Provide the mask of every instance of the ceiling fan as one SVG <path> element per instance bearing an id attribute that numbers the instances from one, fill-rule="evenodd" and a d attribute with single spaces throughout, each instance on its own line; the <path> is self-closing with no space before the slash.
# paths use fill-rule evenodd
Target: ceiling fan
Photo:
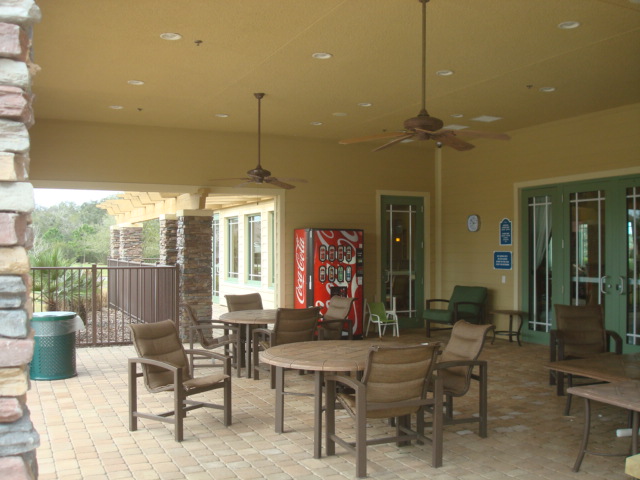
<path id="1" fill-rule="evenodd" d="M 472 136 L 503 140 L 507 140 L 510 138 L 507 134 L 501 133 L 485 132 L 465 129 L 455 130 L 443 129 L 443 121 L 429 115 L 426 108 L 426 5 L 430 0 L 418 0 L 422 5 L 422 107 L 418 115 L 404 121 L 404 131 L 387 132 L 363 137 L 341 140 L 339 144 L 349 144 L 381 139 L 393 139 L 372 151 L 376 151 L 384 149 L 406 140 L 413 138 L 417 140 L 427 140 L 431 139 L 460 151 L 467 151 L 475 146 L 457 137 L 467 135 Z"/>
<path id="2" fill-rule="evenodd" d="M 254 93 L 255 98 L 258 100 L 258 165 L 253 169 L 247 171 L 247 177 L 237 178 L 232 178 L 214 179 L 211 181 L 224 180 L 243 180 L 243 183 L 234 186 L 237 187 L 242 187 L 252 183 L 261 184 L 268 184 L 285 189 L 292 189 L 296 187 L 282 180 L 307 183 L 305 179 L 281 179 L 271 176 L 271 172 L 265 169 L 261 165 L 261 101 L 265 94 L 266 93 Z"/>

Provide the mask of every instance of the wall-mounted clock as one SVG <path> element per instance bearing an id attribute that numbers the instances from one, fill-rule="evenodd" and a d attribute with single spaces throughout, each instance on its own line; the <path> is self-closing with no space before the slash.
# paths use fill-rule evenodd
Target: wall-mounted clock
<path id="1" fill-rule="evenodd" d="M 470 232 L 477 232 L 480 228 L 480 219 L 479 215 L 476 214 L 472 214 L 468 216 L 467 223 L 467 227 Z"/>

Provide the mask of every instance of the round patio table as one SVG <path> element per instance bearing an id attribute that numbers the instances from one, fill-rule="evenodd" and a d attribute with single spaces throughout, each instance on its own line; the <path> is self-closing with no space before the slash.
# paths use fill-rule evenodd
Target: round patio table
<path id="1" fill-rule="evenodd" d="M 262 310 L 243 310 L 224 313 L 219 317 L 220 321 L 245 327 L 245 331 L 246 335 L 245 340 L 245 364 L 247 371 L 247 378 L 251 378 L 252 374 L 251 362 L 253 345 L 252 344 L 252 329 L 257 326 L 268 324 L 274 324 L 276 320 L 277 309 L 264 309 Z M 240 369 L 240 362 L 238 362 L 238 369 Z"/>

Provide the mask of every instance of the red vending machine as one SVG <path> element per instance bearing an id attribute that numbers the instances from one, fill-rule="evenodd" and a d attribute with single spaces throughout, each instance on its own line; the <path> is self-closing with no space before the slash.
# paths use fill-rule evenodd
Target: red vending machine
<path id="1" fill-rule="evenodd" d="M 322 307 L 322 315 L 326 312 L 327 301 L 334 295 L 355 298 L 349 317 L 352 321 L 354 337 L 363 336 L 364 301 L 363 282 L 363 230 L 355 229 L 322 229 L 309 228 L 295 230 L 294 246 L 295 256 L 294 275 L 295 295 L 295 308 Z"/>

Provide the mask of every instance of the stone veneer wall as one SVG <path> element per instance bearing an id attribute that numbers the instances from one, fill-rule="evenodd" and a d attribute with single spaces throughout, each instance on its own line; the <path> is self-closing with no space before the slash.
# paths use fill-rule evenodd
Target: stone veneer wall
<path id="1" fill-rule="evenodd" d="M 118 226 L 110 226 L 110 258 L 116 260 L 120 258 L 120 230 Z"/>
<path id="2" fill-rule="evenodd" d="M 33 123 L 31 81 L 38 67 L 31 62 L 31 43 L 32 25 L 40 20 L 40 11 L 33 0 L 0 0 L 0 478 L 18 480 L 37 478 L 36 450 L 40 442 L 39 435 L 34 429 L 26 402 L 26 395 L 29 388 L 29 363 L 33 356 L 34 341 L 30 321 L 31 316 L 29 263 L 27 252 L 32 246 L 31 213 L 34 207 L 33 188 L 28 179 L 30 138 L 27 130 Z"/>
<path id="3" fill-rule="evenodd" d="M 133 262 L 142 262 L 143 258 L 143 230 L 142 226 L 121 226 L 120 231 L 119 258 L 121 260 Z"/>
<path id="4" fill-rule="evenodd" d="M 189 303 L 196 311 L 200 319 L 212 319 L 212 211 L 196 211 L 191 213 L 178 212 L 177 229 L 177 239 L 178 261 L 180 270 L 179 279 L 179 303 Z"/>
<path id="5" fill-rule="evenodd" d="M 162 265 L 175 265 L 178 261 L 178 250 L 177 243 L 178 221 L 176 217 L 172 215 L 162 215 L 159 220 L 160 233 L 159 246 L 159 263 Z"/>

